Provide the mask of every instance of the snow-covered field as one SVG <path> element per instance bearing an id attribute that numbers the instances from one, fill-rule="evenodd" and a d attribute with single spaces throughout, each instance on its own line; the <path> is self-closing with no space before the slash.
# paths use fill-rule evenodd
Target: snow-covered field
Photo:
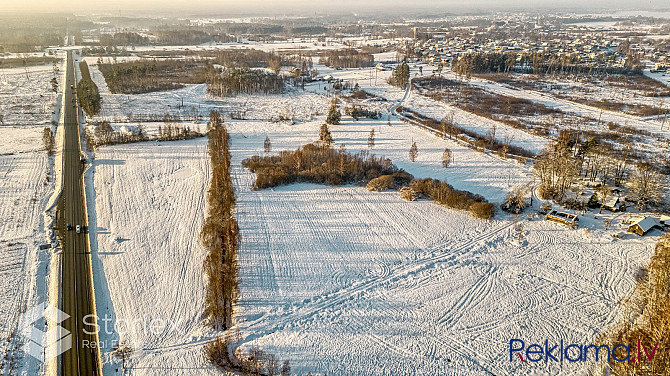
<path id="1" fill-rule="evenodd" d="M 336 375 L 407 374 L 531 374 L 536 370 L 517 363 L 508 363 L 507 345 L 512 337 L 539 341 L 545 338 L 585 343 L 614 321 L 620 300 L 632 291 L 634 272 L 647 262 L 653 246 L 651 239 L 613 241 L 610 233 L 598 229 L 574 231 L 538 218 L 522 219 L 521 244 L 513 220 L 503 215 L 488 223 L 473 218 L 464 213 L 445 209 L 426 201 L 404 202 L 396 192 L 374 193 L 358 187 L 329 187 L 301 184 L 260 191 L 249 191 L 254 175 L 239 167 L 238 161 L 249 155 L 262 152 L 263 138 L 268 133 L 275 150 L 294 147 L 296 135 L 282 130 L 258 129 L 243 123 L 231 125 L 234 173 L 238 195 L 238 218 L 241 230 L 239 327 L 246 346 L 256 345 L 292 362 L 294 372 L 318 371 Z M 383 129 L 374 150 L 391 152 L 412 137 L 418 145 L 443 142 L 424 132 L 393 126 L 394 131 Z M 355 147 L 366 142 L 367 128 L 359 122 L 333 127 L 334 140 Z M 494 166 L 478 166 L 475 162 L 462 168 L 470 173 L 447 178 L 453 185 L 466 184 L 467 176 L 483 181 L 468 188 L 486 187 L 484 181 Z M 394 162 L 419 176 L 440 170 L 432 160 L 410 164 L 403 148 L 392 156 Z M 585 369 L 565 368 L 563 374 L 582 374 Z M 471 152 L 457 159 L 456 165 L 480 153 Z M 519 170 L 512 172 L 513 183 L 519 184 Z M 489 194 L 495 196 L 495 188 L 484 188 Z M 545 370 L 556 374 L 557 367 Z"/>
<path id="2" fill-rule="evenodd" d="M 19 336 L 19 316 L 28 308 L 38 301 L 37 294 L 45 292 L 45 270 L 40 262 L 49 250 L 38 250 L 39 246 L 46 243 L 45 225 L 42 214 L 49 196 L 53 190 L 53 176 L 48 176 L 50 168 L 49 160 L 42 147 L 42 127 L 0 127 L 0 318 L 0 372 L 4 375 L 12 375 L 17 373 L 24 357 L 20 344 L 25 340 Z"/>
<path id="3" fill-rule="evenodd" d="M 45 65 L 23 68 L 12 68 L 0 69 L 0 116 L 4 117 L 0 125 L 25 125 L 48 124 L 58 119 L 57 115 L 52 114 L 57 94 L 52 91 L 51 80 L 55 76 L 60 84 L 62 76 L 62 70 L 54 74 L 53 65 Z M 60 64 L 58 69 L 63 69 Z"/>
<path id="4" fill-rule="evenodd" d="M 508 345 L 511 338 L 588 343 L 617 319 L 620 300 L 631 294 L 638 269 L 647 263 L 657 234 L 643 238 L 630 235 L 619 241 L 610 236 L 624 228 L 620 217 L 615 219 L 613 228 L 604 231 L 601 218 L 583 217 L 582 229 L 571 230 L 536 216 L 520 216 L 518 225 L 509 215 L 499 214 L 489 223 L 426 201 L 406 202 L 395 192 L 374 193 L 357 186 L 332 187 L 298 184 L 261 191 L 249 190 L 255 176 L 239 165 L 244 158 L 263 153 L 263 139 L 270 137 L 273 153 L 296 148 L 316 139 L 329 102 L 318 83 L 309 85 L 305 94 L 209 99 L 202 85 L 191 85 L 176 91 L 129 96 L 109 94 L 99 81 L 108 110 L 101 117 L 127 119 L 128 111 L 165 109 L 168 103 L 203 103 L 214 108 L 247 108 L 246 120 L 229 122 L 233 172 L 238 197 L 237 214 L 241 232 L 240 267 L 240 300 L 236 318 L 243 348 L 257 345 L 291 363 L 295 373 L 317 372 L 338 375 L 584 374 L 582 366 L 509 363 Z M 204 200 L 208 179 L 206 139 L 165 143 L 144 143 L 100 147 L 87 178 L 95 235 L 93 254 L 98 313 L 109 313 L 116 322 L 144 316 L 180 323 L 178 334 L 153 334 L 140 331 L 121 336 L 135 349 L 130 363 L 134 374 L 148 375 L 208 373 L 212 370 L 201 358 L 202 344 L 213 335 L 203 324 L 201 314 L 205 281 L 201 270 L 204 253 L 196 239 L 205 214 Z M 436 177 L 500 203 L 511 187 L 533 182 L 530 168 L 470 149 L 394 119 L 389 127 L 384 119 L 355 121 L 344 116 L 342 124 L 330 127 L 337 148 L 342 143 L 350 153 L 366 149 L 369 130 L 375 129 L 375 146 L 369 152 L 385 156 L 417 177 Z M 333 71 L 334 75 L 357 80 L 360 87 L 390 100 L 374 105 L 383 110 L 404 96 L 403 90 L 385 85 L 380 71 L 376 85 L 368 70 Z M 266 121 L 289 107 L 299 122 L 293 125 Z M 454 154 L 454 163 L 446 169 L 441 166 L 441 154 L 447 146 Z M 424 111 L 444 111 L 420 99 L 409 101 Z M 408 152 L 413 141 L 420 151 L 416 162 L 410 162 Z M 105 351 L 106 374 L 119 365 Z M 102 80 L 96 68 L 91 70 L 96 81 Z M 116 333 L 100 339 L 119 339 Z"/>
<path id="5" fill-rule="evenodd" d="M 95 203 L 89 206 L 91 213 L 93 271 L 95 279 L 97 314 L 110 319 L 109 331 L 102 330 L 100 338 L 104 345 L 105 374 L 116 374 L 113 370 L 120 366 L 110 354 L 115 341 L 122 340 L 133 348 L 131 364 L 134 375 L 175 375 L 210 374 L 210 368 L 202 358 L 203 335 L 202 314 L 205 285 L 202 269 L 205 251 L 199 244 L 198 236 L 204 219 L 205 202 L 204 197 L 209 178 L 209 171 L 205 138 L 169 143 L 140 143 L 101 148 L 96 154 L 96 158 L 86 176 L 88 196 Z M 160 320 L 167 327 L 152 331 L 141 325 L 131 328 L 133 320 L 149 323 L 153 320 Z"/>

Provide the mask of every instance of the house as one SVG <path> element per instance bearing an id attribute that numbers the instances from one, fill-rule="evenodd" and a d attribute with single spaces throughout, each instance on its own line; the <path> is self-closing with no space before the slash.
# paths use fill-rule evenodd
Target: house
<path id="1" fill-rule="evenodd" d="M 667 227 L 668 226 L 670 226 L 670 216 L 666 215 L 662 215 L 660 218 L 660 224 Z"/>
<path id="2" fill-rule="evenodd" d="M 628 232 L 634 233 L 640 236 L 644 235 L 652 229 L 655 228 L 659 228 L 660 226 L 657 220 L 650 216 L 646 216 L 648 217 L 641 218 L 631 223 L 628 229 Z"/>
<path id="3" fill-rule="evenodd" d="M 573 228 L 577 227 L 579 223 L 579 219 L 577 215 L 572 214 L 563 212 L 560 212 L 556 210 L 551 210 L 546 216 L 547 220 L 565 224 Z"/>

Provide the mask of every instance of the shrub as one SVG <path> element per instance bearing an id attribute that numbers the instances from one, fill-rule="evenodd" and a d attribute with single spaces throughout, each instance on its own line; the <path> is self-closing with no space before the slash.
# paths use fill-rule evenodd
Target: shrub
<path id="1" fill-rule="evenodd" d="M 408 187 L 402 187 L 399 191 L 401 195 L 402 198 L 408 201 L 416 201 L 418 198 L 418 194 L 412 189 Z"/>
<path id="2" fill-rule="evenodd" d="M 392 175 L 384 175 L 373 179 L 369 181 L 366 187 L 369 191 L 378 191 L 376 192 L 384 191 L 395 188 L 395 182 Z"/>
<path id="3" fill-rule="evenodd" d="M 416 192 L 432 199 L 437 203 L 453 209 L 464 210 L 471 210 L 472 206 L 477 203 L 487 203 L 484 197 L 467 191 L 457 190 L 445 182 L 435 179 L 425 178 L 427 179 L 415 179 L 411 181 L 410 188 Z M 471 214 L 482 213 L 480 218 L 490 219 L 493 215 L 493 209 L 486 209 L 491 211 L 487 214 L 484 207 L 476 208 L 476 212 L 471 211 Z"/>
<path id="4" fill-rule="evenodd" d="M 469 210 L 472 215 L 478 218 L 488 220 L 492 218 L 494 214 L 495 208 L 494 204 L 486 202 L 476 202 L 471 205 Z"/>

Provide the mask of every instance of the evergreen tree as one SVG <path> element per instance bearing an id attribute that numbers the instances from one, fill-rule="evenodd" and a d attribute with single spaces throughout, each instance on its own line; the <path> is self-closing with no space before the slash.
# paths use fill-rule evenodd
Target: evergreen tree
<path id="1" fill-rule="evenodd" d="M 270 153 L 271 151 L 271 142 L 269 138 L 270 137 L 266 135 L 266 137 L 264 143 L 264 149 L 265 153 Z"/>
<path id="2" fill-rule="evenodd" d="M 340 111 L 337 106 L 336 102 L 333 102 L 330 107 L 329 110 L 326 120 L 326 123 L 332 125 L 336 125 L 340 124 L 341 119 L 341 115 Z"/>
<path id="3" fill-rule="evenodd" d="M 373 148 L 375 143 L 375 133 L 374 129 L 375 128 L 371 129 L 368 139 L 368 146 L 369 148 Z"/>
<path id="4" fill-rule="evenodd" d="M 320 142 L 326 145 L 330 146 L 333 142 L 332 136 L 327 124 L 324 123 L 321 127 L 320 130 L 320 134 L 319 138 Z"/>

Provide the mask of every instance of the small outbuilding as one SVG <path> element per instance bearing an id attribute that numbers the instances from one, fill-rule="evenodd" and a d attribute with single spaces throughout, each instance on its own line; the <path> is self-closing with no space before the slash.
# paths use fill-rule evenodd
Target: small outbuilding
<path id="1" fill-rule="evenodd" d="M 579 223 L 579 218 L 577 215 L 563 212 L 560 212 L 556 210 L 552 210 L 546 215 L 546 219 L 552 221 L 560 223 L 565 224 L 573 228 L 577 227 Z"/>
<path id="2" fill-rule="evenodd" d="M 616 212 L 620 209 L 619 208 L 621 202 L 619 197 L 612 197 L 607 200 L 603 202 L 602 207 L 603 208 L 612 212 Z"/>
<path id="3" fill-rule="evenodd" d="M 644 236 L 648 232 L 654 228 L 659 228 L 660 226 L 659 222 L 654 218 L 650 216 L 646 216 L 648 217 L 641 218 L 631 223 L 628 229 L 628 232 L 634 233 L 640 236 Z"/>

